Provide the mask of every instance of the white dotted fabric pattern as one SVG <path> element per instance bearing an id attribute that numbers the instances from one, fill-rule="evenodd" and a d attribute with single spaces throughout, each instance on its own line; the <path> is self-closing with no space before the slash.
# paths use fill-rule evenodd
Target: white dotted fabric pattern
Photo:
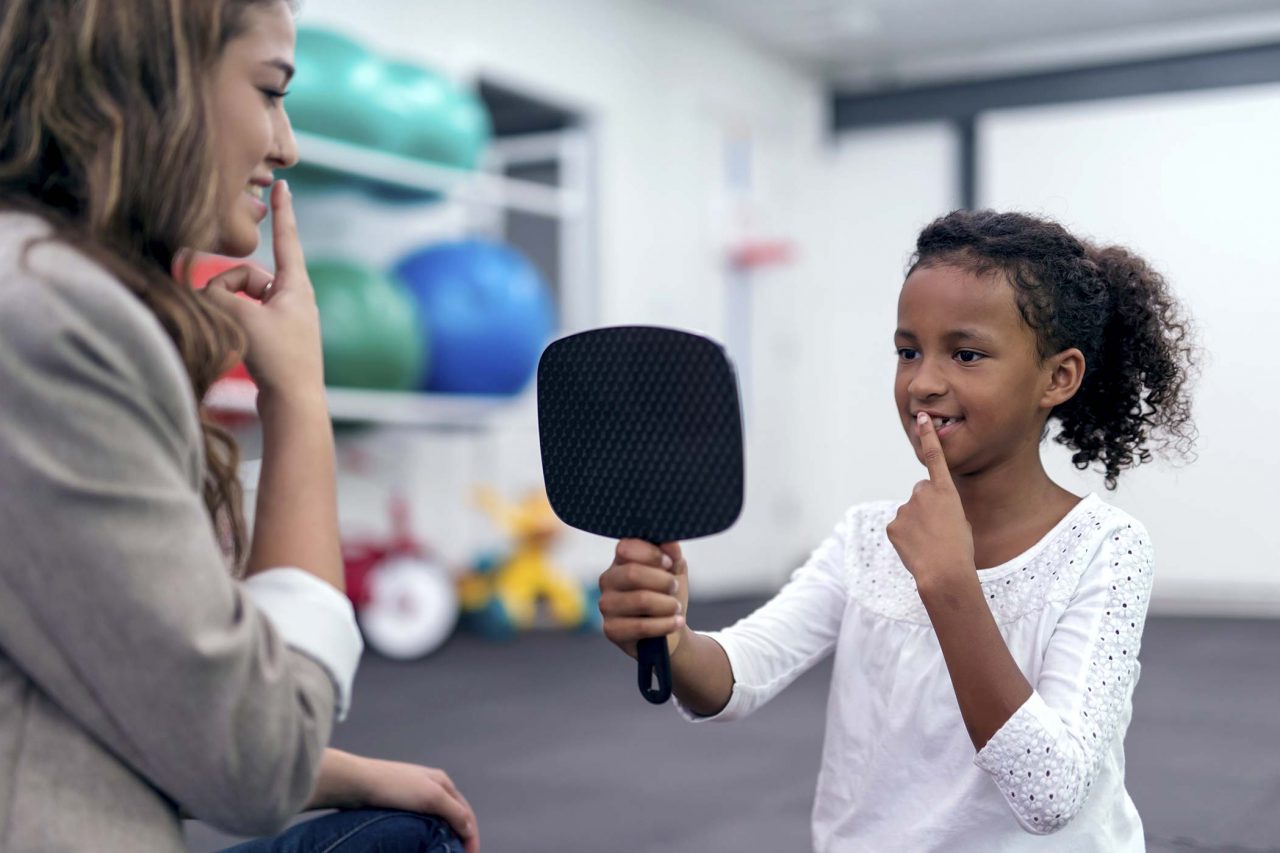
<path id="1" fill-rule="evenodd" d="M 1124 787 L 1123 735 L 1130 718 L 1140 639 L 1151 582 L 1153 552 L 1143 527 L 1125 512 L 1089 494 L 1033 546 L 1006 563 L 977 573 L 984 596 L 1010 651 L 1036 691 L 975 757 L 935 635 L 912 578 L 884 533 L 901 502 L 879 502 L 854 506 L 777 596 L 749 616 L 712 636 L 728 655 L 736 681 L 728 706 L 711 720 L 737 719 L 753 713 L 826 654 L 835 653 L 822 762 L 814 798 L 814 848 L 820 851 L 922 849 L 969 851 L 1029 849 L 1027 834 L 1058 832 L 1058 849 L 1136 853 L 1143 849 L 1142 822 Z"/>
<path id="2" fill-rule="evenodd" d="M 1099 501 L 1094 501 L 1090 510 L 1072 515 L 1034 557 L 1013 571 L 1003 571 L 999 568 L 980 571 L 983 590 L 997 624 L 1004 625 L 1043 609 L 1048 602 L 1069 600 L 1075 591 L 1097 545 L 1097 533 L 1115 518 L 1115 509 Z M 929 626 L 930 621 L 912 576 L 902 563 L 883 530 L 893 520 L 900 503 L 878 502 L 867 506 L 855 518 L 857 539 L 864 547 L 847 551 L 846 575 L 853 597 L 865 608 L 889 619 Z"/>
<path id="3" fill-rule="evenodd" d="M 1153 552 L 1144 530 L 1127 523 L 1111 532 L 1097 557 L 1109 563 L 1091 584 L 1106 600 L 1097 628 L 1085 678 L 1085 691 L 1077 708 L 1065 714 L 1050 707 L 1035 693 L 975 756 L 975 764 L 990 774 L 1023 826 L 1034 833 L 1050 833 L 1064 826 L 1082 806 L 1099 771 L 1105 753 L 1129 707 L 1138 671 L 1137 658 L 1152 584 Z"/>

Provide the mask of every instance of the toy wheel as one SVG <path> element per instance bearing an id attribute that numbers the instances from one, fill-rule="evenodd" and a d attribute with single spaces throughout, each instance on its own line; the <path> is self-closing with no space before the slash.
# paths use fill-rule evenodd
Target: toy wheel
<path id="1" fill-rule="evenodd" d="M 366 640 L 375 651 L 389 658 L 407 660 L 425 656 L 441 646 L 452 633 L 458 618 L 458 599 L 452 579 L 437 565 L 415 557 L 400 556 L 387 559 L 374 567 L 368 577 L 368 603 L 358 612 L 358 619 Z"/>

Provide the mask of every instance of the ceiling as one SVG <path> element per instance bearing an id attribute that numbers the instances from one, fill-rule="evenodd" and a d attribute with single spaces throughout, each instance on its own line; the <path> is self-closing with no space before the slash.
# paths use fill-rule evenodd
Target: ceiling
<path id="1" fill-rule="evenodd" d="M 657 0 L 724 24 L 820 73 L 844 90 L 873 89 L 934 81 L 980 78 L 1280 42 L 1280 0 Z"/>

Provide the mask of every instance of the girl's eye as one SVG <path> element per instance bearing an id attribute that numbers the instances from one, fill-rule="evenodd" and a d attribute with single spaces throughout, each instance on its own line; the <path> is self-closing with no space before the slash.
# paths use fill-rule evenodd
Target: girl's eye
<path id="1" fill-rule="evenodd" d="M 289 92 L 265 88 L 261 89 L 269 104 L 274 105 L 278 104 Z"/>
<path id="2" fill-rule="evenodd" d="M 900 359 L 907 361 L 913 360 L 918 354 L 915 349 L 902 347 L 897 349 L 897 353 Z"/>
<path id="3" fill-rule="evenodd" d="M 968 364 L 974 363 L 986 357 L 981 353 L 969 350 L 961 350 L 956 353 L 956 358 L 963 363 Z"/>

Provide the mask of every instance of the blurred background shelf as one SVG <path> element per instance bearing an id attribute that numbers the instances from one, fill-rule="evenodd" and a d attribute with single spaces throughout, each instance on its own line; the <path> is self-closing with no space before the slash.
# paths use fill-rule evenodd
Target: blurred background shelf
<path id="1" fill-rule="evenodd" d="M 330 414 L 335 422 L 407 427 L 455 432 L 483 430 L 494 416 L 516 404 L 520 397 L 489 395 L 469 395 L 382 391 L 331 387 L 326 390 Z M 248 383 L 226 381 L 215 384 L 206 396 L 205 403 L 208 408 L 218 413 L 256 417 L 257 388 Z"/>
<path id="2" fill-rule="evenodd" d="M 488 172 L 448 167 L 303 132 L 296 134 L 302 161 L 310 167 L 365 180 L 381 187 L 429 196 L 439 194 L 457 202 L 511 210 L 537 216 L 564 219 L 582 216 L 586 208 L 582 193 L 531 181 Z"/>

